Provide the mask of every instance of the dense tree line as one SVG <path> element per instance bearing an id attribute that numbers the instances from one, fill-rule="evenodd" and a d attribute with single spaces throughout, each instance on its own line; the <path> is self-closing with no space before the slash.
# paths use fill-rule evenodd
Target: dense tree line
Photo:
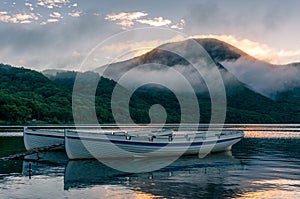
<path id="1" fill-rule="evenodd" d="M 0 124 L 30 124 L 34 123 L 51 124 L 64 124 L 73 123 L 72 106 L 72 94 L 74 82 L 77 74 L 76 72 L 61 72 L 48 78 L 36 71 L 23 68 L 12 67 L 8 65 L 0 64 Z M 242 85 L 239 85 L 234 88 L 227 88 L 227 112 L 226 123 L 295 123 L 299 122 L 300 116 L 300 104 L 299 106 L 300 95 L 300 91 L 283 93 L 276 100 L 272 100 L 250 90 Z M 161 104 L 166 110 L 168 123 L 179 123 L 181 116 L 180 105 L 177 99 L 173 93 L 167 89 L 162 89 L 150 87 L 142 87 L 135 92 L 131 97 L 130 104 L 130 114 L 133 120 L 138 123 L 150 123 L 149 110 L 153 104 Z M 95 93 L 95 110 L 99 123 L 115 123 L 111 109 L 111 94 L 116 85 L 114 81 L 105 78 L 101 78 L 101 82 L 98 86 Z M 200 123 L 209 123 L 211 114 L 211 100 L 208 96 L 199 94 L 198 97 L 200 112 Z M 122 117 L 125 102 L 121 98 L 117 108 Z M 88 72 L 87 77 L 94 77 L 99 74 Z M 82 108 L 90 108 L 83 103 Z M 126 89 L 122 89 L 126 93 Z"/>
<path id="2" fill-rule="evenodd" d="M 61 88 L 56 84 L 40 73 L 35 71 L 22 68 L 17 68 L 1 64 L 0 67 L 0 117 L 1 123 L 12 124 L 25 124 L 31 121 L 41 121 L 47 123 L 68 123 L 72 121 L 71 104 L 71 97 L 70 93 Z"/>

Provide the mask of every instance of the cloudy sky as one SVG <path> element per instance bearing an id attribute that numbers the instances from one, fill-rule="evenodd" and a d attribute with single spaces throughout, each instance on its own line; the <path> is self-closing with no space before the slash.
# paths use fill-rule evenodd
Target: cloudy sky
<path id="1" fill-rule="evenodd" d="M 1 0 L 0 5 L 0 62 L 39 70 L 50 69 L 61 69 L 76 70 L 88 56 L 90 51 L 97 46 L 99 55 L 98 59 L 93 56 L 99 66 L 110 62 L 118 57 L 123 59 L 138 55 L 166 42 L 181 40 L 190 37 L 214 37 L 220 39 L 236 46 L 250 54 L 258 58 L 278 64 L 300 61 L 300 28 L 299 24 L 300 14 L 300 0 L 255 0 L 251 1 L 231 0 L 187 0 L 183 1 L 167 0 L 161 1 L 151 0 Z M 152 27 L 143 31 L 135 31 L 136 29 Z M 163 29 L 163 31 L 153 31 L 153 29 Z"/>

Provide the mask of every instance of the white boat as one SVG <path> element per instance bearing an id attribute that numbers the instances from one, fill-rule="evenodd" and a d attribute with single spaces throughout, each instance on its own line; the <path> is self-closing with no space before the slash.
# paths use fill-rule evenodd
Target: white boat
<path id="1" fill-rule="evenodd" d="M 208 132 L 202 131 L 175 131 L 169 130 L 156 132 L 151 130 L 145 131 L 128 132 L 124 131 L 101 131 L 101 133 L 97 133 L 85 130 L 65 130 L 65 149 L 69 159 L 85 159 L 102 158 L 106 159 L 117 158 L 155 157 L 166 156 L 175 156 L 199 154 L 206 154 L 212 152 L 218 152 L 230 150 L 233 145 L 241 140 L 244 136 L 243 131 L 212 131 Z"/>
<path id="2" fill-rule="evenodd" d="M 29 150 L 36 148 L 44 147 L 49 146 L 56 144 L 64 143 L 64 130 L 43 129 L 31 129 L 27 127 L 25 127 L 23 132 L 23 136 L 24 144 L 26 149 Z M 60 150 L 64 150 L 64 146 L 60 146 L 54 149 Z"/>

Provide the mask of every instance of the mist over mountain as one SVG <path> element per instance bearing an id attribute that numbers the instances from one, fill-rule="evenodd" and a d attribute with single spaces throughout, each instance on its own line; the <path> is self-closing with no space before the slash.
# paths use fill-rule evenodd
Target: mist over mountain
<path id="1" fill-rule="evenodd" d="M 275 98 L 283 92 L 291 91 L 300 87 L 300 69 L 298 64 L 279 65 L 274 65 L 263 61 L 250 59 L 246 57 L 243 57 L 233 62 L 229 61 L 221 62 L 224 67 L 233 74 L 242 82 L 249 86 L 253 90 L 271 98 Z"/>
<path id="2" fill-rule="evenodd" d="M 57 76 L 57 74 L 67 72 L 66 70 L 51 69 L 45 69 L 47 70 L 43 70 L 41 73 L 47 77 L 49 78 L 52 77 Z"/>
<path id="3" fill-rule="evenodd" d="M 259 93 L 270 98 L 276 98 L 277 95 L 283 92 L 290 91 L 296 88 L 300 87 L 300 70 L 299 63 L 284 65 L 274 65 L 254 58 L 235 47 L 231 45 L 216 39 L 197 39 L 195 40 L 188 40 L 180 42 L 169 43 L 162 45 L 143 55 L 126 61 L 112 64 L 108 66 L 100 67 L 98 71 L 106 77 L 111 78 L 117 81 L 122 75 L 127 74 L 135 67 L 135 71 L 130 73 L 131 84 L 138 84 L 142 81 L 148 81 L 165 80 L 173 84 L 178 85 L 178 91 L 183 89 L 178 82 L 178 77 L 174 73 L 174 69 L 190 81 L 196 92 L 206 92 L 207 90 L 205 82 L 202 77 L 205 76 L 212 79 L 217 78 L 210 68 L 211 64 L 206 64 L 203 58 L 207 52 L 218 68 L 226 87 L 230 86 L 243 84 L 255 92 Z M 193 59 L 196 64 L 201 67 L 201 75 L 197 74 L 194 67 L 186 59 Z M 190 44 L 194 41 L 198 42 L 202 46 L 205 51 L 197 49 Z M 173 48 L 188 57 L 183 57 L 173 52 Z M 105 72 L 102 68 L 106 68 Z"/>
<path id="4" fill-rule="evenodd" d="M 80 107 L 87 110 L 92 109 L 85 102 L 84 98 L 90 96 L 94 99 L 96 113 L 99 123 L 114 123 L 115 119 L 112 113 L 112 95 L 116 85 L 121 86 L 123 92 L 129 94 L 134 87 L 135 89 L 130 98 L 129 106 L 131 119 L 137 123 L 150 123 L 149 111 L 153 105 L 158 104 L 164 107 L 167 115 L 166 123 L 181 123 L 181 108 L 177 96 L 178 92 L 183 98 L 190 99 L 190 91 L 195 92 L 200 111 L 200 123 L 209 123 L 211 118 L 211 111 L 212 101 L 207 84 L 207 79 L 217 90 L 218 84 L 214 85 L 216 78 L 220 78 L 224 84 L 226 96 L 226 123 L 298 123 L 300 119 L 300 108 L 299 63 L 282 66 L 277 66 L 257 60 L 238 49 L 223 42 L 213 39 L 199 39 L 165 44 L 141 56 L 122 62 L 112 64 L 103 71 L 103 67 L 98 70 L 103 72 L 102 78 L 98 73 L 88 71 L 84 73 L 73 71 L 49 70 L 43 72 L 45 76 L 37 71 L 0 64 L 0 124 L 26 124 L 36 120 L 42 123 L 72 123 L 72 98 L 75 82 L 78 74 L 84 77 L 80 88 L 83 92 L 90 87 L 91 80 L 100 80 L 94 91 L 90 93 L 83 93 L 82 98 L 77 98 Z M 126 99 L 120 98 L 117 103 L 118 114 L 122 118 L 126 110 Z M 194 117 L 191 110 L 198 107 L 188 107 L 184 109 L 189 112 L 189 116 L 192 122 Z M 85 116 L 87 124 L 91 116 L 88 112 Z M 154 113 L 155 117 L 160 117 L 159 113 Z M 124 124 L 128 121 L 124 116 Z M 202 45 L 197 46 L 195 42 Z"/>
<path id="5" fill-rule="evenodd" d="M 287 122 L 292 123 L 298 121 L 299 114 L 290 114 L 294 112 L 299 112 L 300 108 L 297 98 L 300 95 L 296 95 L 293 101 L 285 98 L 281 101 L 275 101 L 252 91 L 240 83 L 236 82 L 237 85 L 226 87 L 227 103 L 226 123 L 283 123 Z M 160 104 L 167 110 L 167 123 L 176 123 L 180 122 L 181 108 L 174 93 L 165 87 L 152 84 L 149 85 L 143 85 L 134 92 L 130 100 L 130 113 L 134 121 L 138 123 L 149 123 L 149 118 L 148 111 L 153 104 Z M 109 115 L 109 117 L 105 116 L 106 121 L 113 121 L 111 110 L 111 94 L 116 85 L 116 82 L 103 78 L 99 83 L 96 93 L 96 106 L 102 106 L 98 113 L 100 118 L 103 118 L 103 115 Z M 211 100 L 210 96 L 204 93 L 198 93 L 197 98 L 200 109 L 200 123 L 209 123 L 211 115 Z M 50 78 L 54 82 L 72 91 L 75 79 L 74 72 L 69 71 L 67 72 L 57 73 L 57 75 Z M 124 103 L 120 98 L 120 110 L 124 109 Z M 192 111 L 189 117 L 193 117 Z M 293 107 L 289 105 L 293 103 Z M 95 74 L 90 73 L 94 76 Z"/>

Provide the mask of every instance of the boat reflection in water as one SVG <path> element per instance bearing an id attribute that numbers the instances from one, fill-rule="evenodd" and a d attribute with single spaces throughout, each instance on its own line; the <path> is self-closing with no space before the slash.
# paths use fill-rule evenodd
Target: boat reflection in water
<path id="1" fill-rule="evenodd" d="M 300 166 L 299 162 L 300 152 L 298 147 L 300 139 L 300 127 L 295 134 L 294 131 L 286 133 L 286 129 L 279 131 L 271 131 L 266 134 L 246 131 L 246 138 L 237 143 L 230 152 L 210 154 L 200 160 L 197 156 L 188 156 L 180 158 L 167 167 L 152 172 L 134 173 L 125 173 L 111 168 L 95 160 L 75 160 L 69 161 L 64 154 L 39 154 L 39 160 L 35 161 L 36 157 L 32 157 L 28 160 L 23 161 L 23 177 L 18 176 L 22 167 L 14 161 L 3 162 L 1 166 L 12 167 L 6 170 L 0 178 L 0 198 L 108 198 L 299 198 L 300 194 L 299 184 L 300 174 L 299 175 Z M 115 164 L 121 164 L 127 167 L 146 170 L 157 164 L 164 164 L 164 159 L 156 158 L 140 159 L 117 159 Z M 32 179 L 28 180 L 29 163 L 31 166 Z M 268 133 L 269 137 L 265 138 Z"/>
<path id="2" fill-rule="evenodd" d="M 26 176 L 43 175 L 49 176 L 50 175 L 55 175 L 59 176 L 64 175 L 65 166 L 67 165 L 68 159 L 64 151 L 52 151 L 50 152 L 44 152 L 30 155 L 26 156 L 23 162 L 23 165 L 22 174 Z"/>
<path id="3" fill-rule="evenodd" d="M 193 182 L 199 186 L 206 187 L 210 181 L 209 179 L 215 178 L 220 180 L 220 186 L 222 183 L 222 177 L 228 170 L 241 169 L 240 161 L 233 158 L 230 152 L 222 152 L 224 153 L 212 154 L 202 159 L 197 158 L 197 156 L 187 156 L 179 159 L 167 167 L 156 171 L 144 173 L 126 173 L 110 168 L 96 160 L 73 160 L 69 161 L 65 169 L 64 184 L 64 188 L 67 190 L 77 188 L 85 188 L 98 185 L 108 185 L 121 184 L 126 186 L 133 190 L 137 190 L 163 197 L 166 190 L 163 187 L 170 190 L 170 186 L 164 186 L 164 183 L 168 181 L 172 182 L 185 183 Z M 164 165 L 167 160 L 166 158 L 149 158 L 143 159 L 139 158 L 139 159 L 116 160 L 125 167 L 144 167 L 147 171 L 152 165 L 155 169 L 157 164 Z M 149 188 L 154 189 L 157 193 L 152 193 Z"/>
<path id="4" fill-rule="evenodd" d="M 69 160 L 66 164 L 67 158 L 63 153 L 56 152 L 41 156 L 39 161 L 24 160 L 23 165 L 23 175 L 35 177 L 33 175 L 58 176 L 64 176 L 64 189 L 69 190 L 86 189 L 104 185 L 107 186 L 123 186 L 135 192 L 150 194 L 156 196 L 175 196 L 187 190 L 165 190 L 172 189 L 172 186 L 164 186 L 165 183 L 186 187 L 185 183 L 191 183 L 201 189 L 209 191 L 211 182 L 214 182 L 216 186 L 223 186 L 224 177 L 229 175 L 227 171 L 240 170 L 242 167 L 240 161 L 236 159 L 232 156 L 230 151 L 221 153 L 211 154 L 201 159 L 196 156 L 186 156 L 179 159 L 166 167 L 156 171 L 144 173 L 127 173 L 113 169 L 96 160 Z M 139 167 L 148 170 L 152 167 L 156 168 L 158 163 L 164 165 L 168 158 L 139 158 L 137 159 L 129 159 L 113 160 L 115 165 L 118 162 L 125 167 Z M 32 170 L 30 175 L 30 169 Z"/>

